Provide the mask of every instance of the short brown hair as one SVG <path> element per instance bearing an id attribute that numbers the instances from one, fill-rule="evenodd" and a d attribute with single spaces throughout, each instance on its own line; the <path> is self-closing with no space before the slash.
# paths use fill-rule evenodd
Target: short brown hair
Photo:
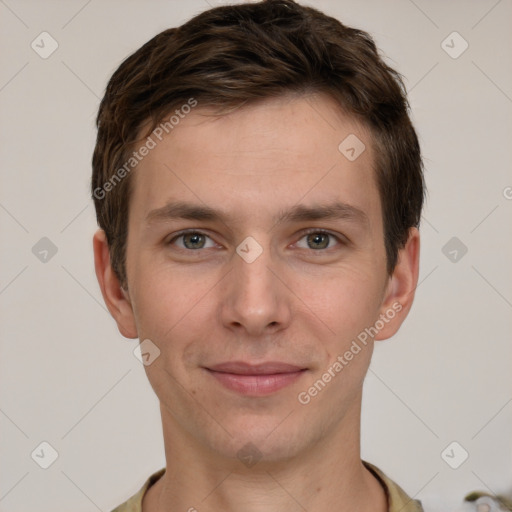
<path id="1" fill-rule="evenodd" d="M 291 94 L 323 93 L 333 98 L 344 112 L 352 115 L 370 129 L 375 150 L 376 179 L 381 200 L 388 274 L 392 273 L 397 261 L 398 251 L 407 241 L 409 228 L 419 226 L 424 196 L 423 169 L 418 139 L 408 114 L 409 109 L 401 76 L 383 62 L 372 39 L 366 32 L 349 27 L 313 8 L 299 5 L 292 0 L 267 0 L 262 2 L 223 6 L 205 11 L 178 28 L 171 28 L 158 34 L 125 60 L 111 77 L 100 105 L 97 120 L 98 134 L 92 162 L 93 170 L 91 188 L 99 226 L 105 231 L 111 254 L 111 264 L 122 285 L 126 286 L 126 248 L 131 180 L 127 172 L 119 173 L 129 158 L 143 126 L 149 126 L 147 136 L 175 108 L 190 102 L 191 98 L 203 107 L 212 107 L 222 112 L 262 99 Z"/>

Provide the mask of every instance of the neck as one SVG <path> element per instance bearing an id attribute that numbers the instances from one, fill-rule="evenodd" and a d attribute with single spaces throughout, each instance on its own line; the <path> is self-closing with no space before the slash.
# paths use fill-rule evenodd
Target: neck
<path id="1" fill-rule="evenodd" d="M 371 510 L 377 512 L 384 512 L 388 510 L 384 489 L 371 472 L 364 467 L 360 458 L 359 424 L 360 410 L 356 414 L 356 424 L 350 424 L 350 418 L 330 436 L 326 436 L 314 443 L 307 449 L 286 459 L 268 460 L 264 457 L 254 465 L 246 467 L 237 459 L 223 457 L 206 449 L 174 423 L 171 416 L 162 408 L 166 457 L 166 472 L 147 492 L 143 501 L 143 512 L 176 512 L 181 511 L 198 512 L 239 511 L 250 512 L 305 511 L 312 512 L 330 510 L 336 511 Z"/>

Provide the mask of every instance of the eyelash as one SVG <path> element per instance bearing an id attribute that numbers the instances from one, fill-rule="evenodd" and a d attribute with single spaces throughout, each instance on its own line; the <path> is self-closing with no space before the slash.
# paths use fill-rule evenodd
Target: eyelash
<path id="1" fill-rule="evenodd" d="M 304 231 L 299 239 L 300 240 L 310 234 L 324 234 L 329 236 L 334 239 L 341 245 L 346 245 L 346 242 L 332 232 L 322 229 L 315 228 L 311 228 L 311 229 Z M 171 245 L 178 239 L 188 234 L 198 234 L 206 237 L 212 240 L 212 238 L 206 233 L 202 231 L 195 229 L 189 229 L 178 232 L 167 244 Z M 328 251 L 332 247 L 328 247 L 324 249 L 313 250 L 315 249 L 308 249 L 312 252 L 319 253 Z M 179 249 L 189 252 L 200 252 L 202 248 L 194 250 L 180 247 Z"/>

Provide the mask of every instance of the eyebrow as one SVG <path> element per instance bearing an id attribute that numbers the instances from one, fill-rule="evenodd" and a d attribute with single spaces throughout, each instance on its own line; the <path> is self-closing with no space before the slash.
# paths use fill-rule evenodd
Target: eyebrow
<path id="1" fill-rule="evenodd" d="M 364 211 L 354 206 L 341 202 L 329 203 L 331 204 L 309 206 L 297 205 L 287 210 L 280 210 L 273 218 L 274 224 L 286 222 L 291 223 L 304 221 L 323 220 L 346 220 L 363 224 L 369 224 L 369 218 Z M 145 222 L 149 225 L 176 219 L 183 219 L 201 221 L 218 221 L 227 224 L 229 216 L 224 212 L 205 205 L 202 205 L 180 201 L 171 202 L 160 208 L 150 211 L 146 217 Z"/>

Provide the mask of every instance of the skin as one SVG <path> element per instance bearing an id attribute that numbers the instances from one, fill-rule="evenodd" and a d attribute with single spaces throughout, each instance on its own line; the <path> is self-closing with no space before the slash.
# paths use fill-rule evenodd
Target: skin
<path id="1" fill-rule="evenodd" d="M 133 175 L 134 191 L 130 204 L 127 251 L 127 289 L 123 291 L 110 265 L 110 253 L 102 230 L 94 235 L 95 268 L 103 297 L 123 336 L 151 340 L 162 353 L 144 370 L 160 402 L 166 457 L 166 474 L 145 494 L 143 512 L 188 510 L 217 511 L 387 510 L 385 491 L 360 460 L 360 416 L 363 382 L 375 343 L 369 342 L 306 406 L 298 402 L 298 394 L 309 389 L 365 329 L 371 326 L 397 302 L 403 307 L 379 332 L 374 340 L 390 338 L 399 328 L 411 307 L 418 278 L 419 232 L 413 227 L 392 276 L 387 275 L 380 199 L 372 166 L 374 159 L 369 131 L 339 110 L 330 98 L 319 95 L 266 100 L 220 117 L 209 116 L 200 104 L 141 161 Z M 245 396 L 223 387 L 205 368 L 225 361 L 284 362 L 307 368 L 291 385 L 264 397 Z M 339 201 L 357 207 L 368 219 L 333 219 L 274 222 L 273 215 L 297 205 L 318 206 Z M 222 221 L 171 219 L 147 223 L 148 213 L 176 199 L 223 210 L 227 217 Z M 338 149 L 339 143 L 353 133 L 366 145 L 366 150 L 352 163 Z M 250 235 L 262 247 L 262 254 L 249 264 L 235 250 Z M 249 468 L 236 455 L 249 442 L 263 457 Z M 175 238 L 180 230 L 194 228 L 207 236 Z M 315 229 L 328 230 L 333 236 L 315 236 Z"/>

